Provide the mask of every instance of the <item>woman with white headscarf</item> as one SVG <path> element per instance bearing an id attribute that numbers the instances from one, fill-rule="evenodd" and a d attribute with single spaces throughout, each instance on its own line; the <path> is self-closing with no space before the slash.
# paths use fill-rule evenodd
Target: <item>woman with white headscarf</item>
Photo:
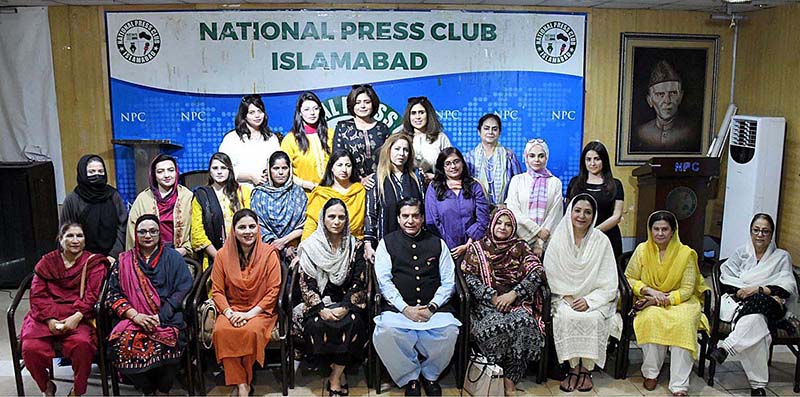
<path id="1" fill-rule="evenodd" d="M 295 310 L 302 318 L 306 352 L 311 366 L 330 366 L 332 370 L 326 386 L 329 396 L 345 396 L 350 393 L 344 374 L 345 367 L 361 364 L 368 340 L 366 316 L 366 266 L 363 243 L 350 234 L 347 207 L 341 199 L 333 198 L 325 203 L 319 215 L 319 220 L 316 230 L 298 246 L 299 266 L 298 280 L 303 301 Z"/>
<path id="2" fill-rule="evenodd" d="M 751 395 L 764 396 L 769 374 L 768 365 L 769 348 L 772 340 L 771 333 L 784 324 L 779 322 L 795 309 L 798 301 L 798 292 L 790 254 L 784 250 L 777 248 L 773 240 L 775 226 L 772 218 L 768 214 L 758 213 L 753 218 L 750 225 L 750 241 L 736 250 L 732 256 L 720 266 L 721 275 L 722 293 L 731 294 L 741 305 L 734 319 L 733 331 L 709 353 L 710 357 L 719 363 L 723 363 L 729 355 L 740 360 L 751 387 Z"/>
<path id="3" fill-rule="evenodd" d="M 619 338 L 621 330 L 621 318 L 616 313 L 618 279 L 615 259 L 612 246 L 605 234 L 595 229 L 597 214 L 597 203 L 589 194 L 578 194 L 571 202 L 566 215 L 555 229 L 544 259 L 544 266 L 551 291 L 553 320 L 553 337 L 559 361 L 568 361 L 571 369 L 566 378 L 561 382 L 560 389 L 566 392 L 578 391 L 587 392 L 593 388 L 591 373 L 595 366 L 603 367 L 605 363 L 607 342 L 610 335 Z"/>
<path id="4" fill-rule="evenodd" d="M 549 147 L 543 139 L 537 138 L 529 141 L 525 147 L 524 157 L 527 168 L 527 172 L 516 175 L 511 179 L 506 204 L 507 208 L 513 212 L 518 224 L 517 236 L 532 246 L 535 253 L 541 257 L 542 252 L 550 239 L 552 232 L 561 220 L 563 215 L 562 192 L 562 182 L 547 169 L 547 163 L 549 159 Z"/>

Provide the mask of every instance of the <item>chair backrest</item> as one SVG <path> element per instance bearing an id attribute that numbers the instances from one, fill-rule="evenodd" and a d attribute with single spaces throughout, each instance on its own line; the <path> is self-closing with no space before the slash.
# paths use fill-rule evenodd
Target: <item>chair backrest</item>
<path id="1" fill-rule="evenodd" d="M 208 170 L 196 170 L 181 174 L 179 183 L 184 186 L 192 190 L 198 186 L 206 185 L 208 181 Z"/>

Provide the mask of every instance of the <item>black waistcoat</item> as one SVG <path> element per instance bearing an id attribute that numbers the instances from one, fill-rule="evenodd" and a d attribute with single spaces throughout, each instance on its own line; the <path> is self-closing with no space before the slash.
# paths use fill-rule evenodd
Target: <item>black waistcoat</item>
<path id="1" fill-rule="evenodd" d="M 439 262 L 442 247 L 440 239 L 427 231 L 423 230 L 416 236 L 408 236 L 400 229 L 385 236 L 384 241 L 387 250 L 392 260 L 392 281 L 399 291 L 405 303 L 412 306 L 429 304 L 441 284 Z M 438 311 L 455 313 L 449 300 Z M 398 312 L 389 302 L 384 301 L 382 310 Z"/>

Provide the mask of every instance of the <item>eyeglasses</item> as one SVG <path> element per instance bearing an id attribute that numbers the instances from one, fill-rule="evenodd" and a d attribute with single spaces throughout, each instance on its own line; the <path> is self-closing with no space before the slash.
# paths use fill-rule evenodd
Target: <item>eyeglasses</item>
<path id="1" fill-rule="evenodd" d="M 767 236 L 771 234 L 772 234 L 772 230 L 764 228 L 764 229 L 754 227 L 754 228 L 751 229 L 751 233 L 754 235 L 762 235 Z"/>
<path id="2" fill-rule="evenodd" d="M 142 237 L 147 235 L 154 236 L 158 236 L 160 232 L 158 229 L 152 229 L 150 230 L 137 230 L 136 232 L 138 236 L 142 236 Z"/>
<path id="3" fill-rule="evenodd" d="M 417 97 L 409 97 L 408 99 L 408 103 L 417 102 L 429 102 L 428 98 L 424 96 L 421 96 Z"/>
<path id="4" fill-rule="evenodd" d="M 354 90 L 361 88 L 364 88 L 371 89 L 373 85 L 369 84 L 355 84 L 350 87 Z"/>
<path id="5" fill-rule="evenodd" d="M 453 167 L 457 166 L 461 164 L 461 160 L 459 159 L 454 159 L 451 161 L 445 161 L 444 163 L 444 167 L 446 168 Z"/>
<path id="6" fill-rule="evenodd" d="M 545 143 L 545 140 L 541 138 L 533 138 L 528 141 L 528 143 Z"/>

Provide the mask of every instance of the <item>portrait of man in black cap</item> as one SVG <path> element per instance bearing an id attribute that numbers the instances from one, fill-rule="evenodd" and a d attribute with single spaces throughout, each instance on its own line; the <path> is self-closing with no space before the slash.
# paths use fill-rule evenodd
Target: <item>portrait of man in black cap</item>
<path id="1" fill-rule="evenodd" d="M 637 126 L 631 137 L 631 152 L 700 152 L 702 143 L 699 120 L 692 120 L 681 112 L 680 106 L 684 97 L 683 82 L 673 66 L 667 60 L 660 60 L 655 65 L 650 73 L 648 84 L 646 99 L 647 104 L 652 111 L 655 117 Z"/>

